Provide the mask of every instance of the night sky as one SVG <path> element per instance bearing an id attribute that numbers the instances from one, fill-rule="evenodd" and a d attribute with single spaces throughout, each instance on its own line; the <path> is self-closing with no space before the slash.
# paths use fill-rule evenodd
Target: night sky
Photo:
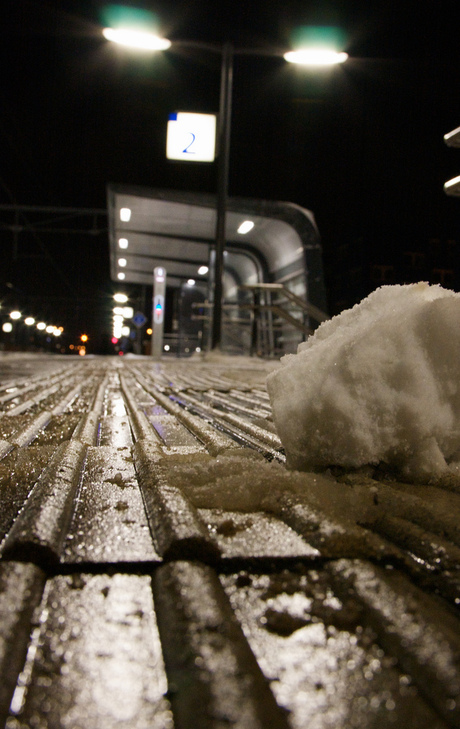
<path id="1" fill-rule="evenodd" d="M 442 135 L 460 125 L 460 52 L 457 23 L 440 1 L 390 3 L 370 0 L 331 2 L 233 0 L 161 2 L 124 3 L 156 14 L 160 33 L 173 40 L 196 40 L 217 43 L 232 41 L 237 48 L 288 49 L 295 29 L 305 25 L 340 26 L 349 61 L 331 71 L 311 71 L 292 66 L 279 57 L 237 57 L 235 63 L 229 195 L 291 201 L 314 211 L 322 239 L 327 281 L 338 247 L 361 240 L 372 263 L 391 263 L 404 247 L 415 251 L 430 238 L 459 238 L 460 201 L 444 195 L 443 182 L 460 173 L 460 152 L 445 147 Z M 1 27 L 0 204 L 105 209 L 107 182 L 162 188 L 215 192 L 217 166 L 174 163 L 165 160 L 166 123 L 170 112 L 179 110 L 215 112 L 219 109 L 220 55 L 188 50 L 152 55 L 129 52 L 107 42 L 101 35 L 110 3 L 63 0 L 10 0 Z M 102 341 L 115 285 L 109 279 L 107 233 L 50 232 L 58 225 L 76 230 L 76 220 L 60 221 L 58 212 L 40 218 L 43 232 L 11 231 L 12 222 L 24 226 L 38 219 L 30 212 L 14 221 L 12 213 L 1 210 L 1 248 L 0 297 L 9 305 L 34 308 L 33 315 L 54 316 L 71 332 L 91 331 L 94 341 Z M 333 283 L 327 293 L 334 300 Z"/>

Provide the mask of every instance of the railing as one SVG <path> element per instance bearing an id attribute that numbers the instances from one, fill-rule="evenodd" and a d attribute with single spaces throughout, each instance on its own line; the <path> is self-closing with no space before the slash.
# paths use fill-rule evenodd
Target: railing
<path id="1" fill-rule="evenodd" d="M 224 303 L 222 310 L 223 314 L 222 329 L 222 349 L 230 352 L 271 357 L 279 356 L 297 350 L 297 345 L 313 332 L 311 320 L 320 323 L 328 319 L 328 315 L 316 306 L 296 295 L 282 284 L 273 284 L 240 285 L 239 290 L 252 293 L 252 302 Z M 195 309 L 201 309 L 204 313 L 192 315 L 193 319 L 202 321 L 204 331 L 210 326 L 212 311 L 212 304 L 206 302 L 191 305 Z M 202 342 L 207 340 L 205 334 Z M 249 316 L 243 317 L 247 312 Z"/>
<path id="2" fill-rule="evenodd" d="M 296 350 L 298 343 L 314 332 L 310 320 L 320 323 L 330 318 L 327 314 L 314 305 L 298 296 L 281 283 L 257 284 L 241 286 L 241 290 L 250 291 L 253 296 L 253 323 L 251 339 L 251 354 L 256 353 L 266 356 L 276 356 Z M 275 295 L 277 300 L 272 301 Z"/>

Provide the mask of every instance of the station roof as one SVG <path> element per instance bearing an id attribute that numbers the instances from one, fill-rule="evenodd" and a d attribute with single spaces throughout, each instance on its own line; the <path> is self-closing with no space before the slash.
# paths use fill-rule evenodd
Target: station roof
<path id="1" fill-rule="evenodd" d="M 214 244 L 216 223 L 216 200 L 212 195 L 133 187 L 110 184 L 108 188 L 108 204 L 111 278 L 115 281 L 151 285 L 153 268 L 163 266 L 167 270 L 169 286 L 178 287 L 187 279 L 198 277 L 198 267 L 208 265 L 210 250 Z M 230 198 L 227 205 L 226 226 L 227 249 L 246 252 L 258 260 L 266 281 L 280 280 L 283 271 L 298 269 L 301 273 L 305 268 L 305 250 L 320 249 L 318 233 L 312 212 L 291 203 L 238 198 Z M 247 234 L 238 233 L 238 227 L 248 219 L 255 224 Z"/>

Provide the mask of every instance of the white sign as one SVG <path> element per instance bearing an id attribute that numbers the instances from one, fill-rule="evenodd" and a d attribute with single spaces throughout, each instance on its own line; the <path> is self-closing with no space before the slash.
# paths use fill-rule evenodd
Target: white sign
<path id="1" fill-rule="evenodd" d="M 155 267 L 153 274 L 153 290 L 152 313 L 152 340 L 151 353 L 154 358 L 159 359 L 161 356 L 163 348 L 164 308 L 165 310 L 166 278 L 166 269 L 162 267 Z"/>
<path id="2" fill-rule="evenodd" d="M 216 134 L 216 115 L 184 112 L 178 112 L 170 115 L 167 128 L 167 144 L 166 153 L 167 159 L 201 162 L 212 162 L 215 158 Z"/>

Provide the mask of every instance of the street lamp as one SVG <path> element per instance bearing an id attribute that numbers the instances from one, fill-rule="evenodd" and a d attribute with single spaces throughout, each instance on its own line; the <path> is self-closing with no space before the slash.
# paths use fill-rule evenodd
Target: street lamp
<path id="1" fill-rule="evenodd" d="M 339 52 L 323 45 L 301 48 L 284 53 L 262 49 L 236 48 L 230 42 L 220 45 L 203 43 L 196 41 L 171 41 L 153 34 L 129 29 L 120 29 L 105 28 L 103 32 L 104 37 L 111 41 L 140 50 L 158 51 L 176 47 L 197 49 L 221 54 L 221 74 L 218 137 L 219 149 L 215 241 L 214 280 L 213 309 L 211 339 L 211 349 L 220 348 L 221 337 L 224 258 L 228 188 L 233 74 L 234 55 L 269 56 L 282 56 L 288 62 L 310 67 L 329 66 L 342 63 L 349 57 L 345 52 Z M 120 213 L 121 220 L 129 220 L 131 211 L 123 208 Z M 124 278 L 124 273 L 118 273 L 119 279 Z"/>

